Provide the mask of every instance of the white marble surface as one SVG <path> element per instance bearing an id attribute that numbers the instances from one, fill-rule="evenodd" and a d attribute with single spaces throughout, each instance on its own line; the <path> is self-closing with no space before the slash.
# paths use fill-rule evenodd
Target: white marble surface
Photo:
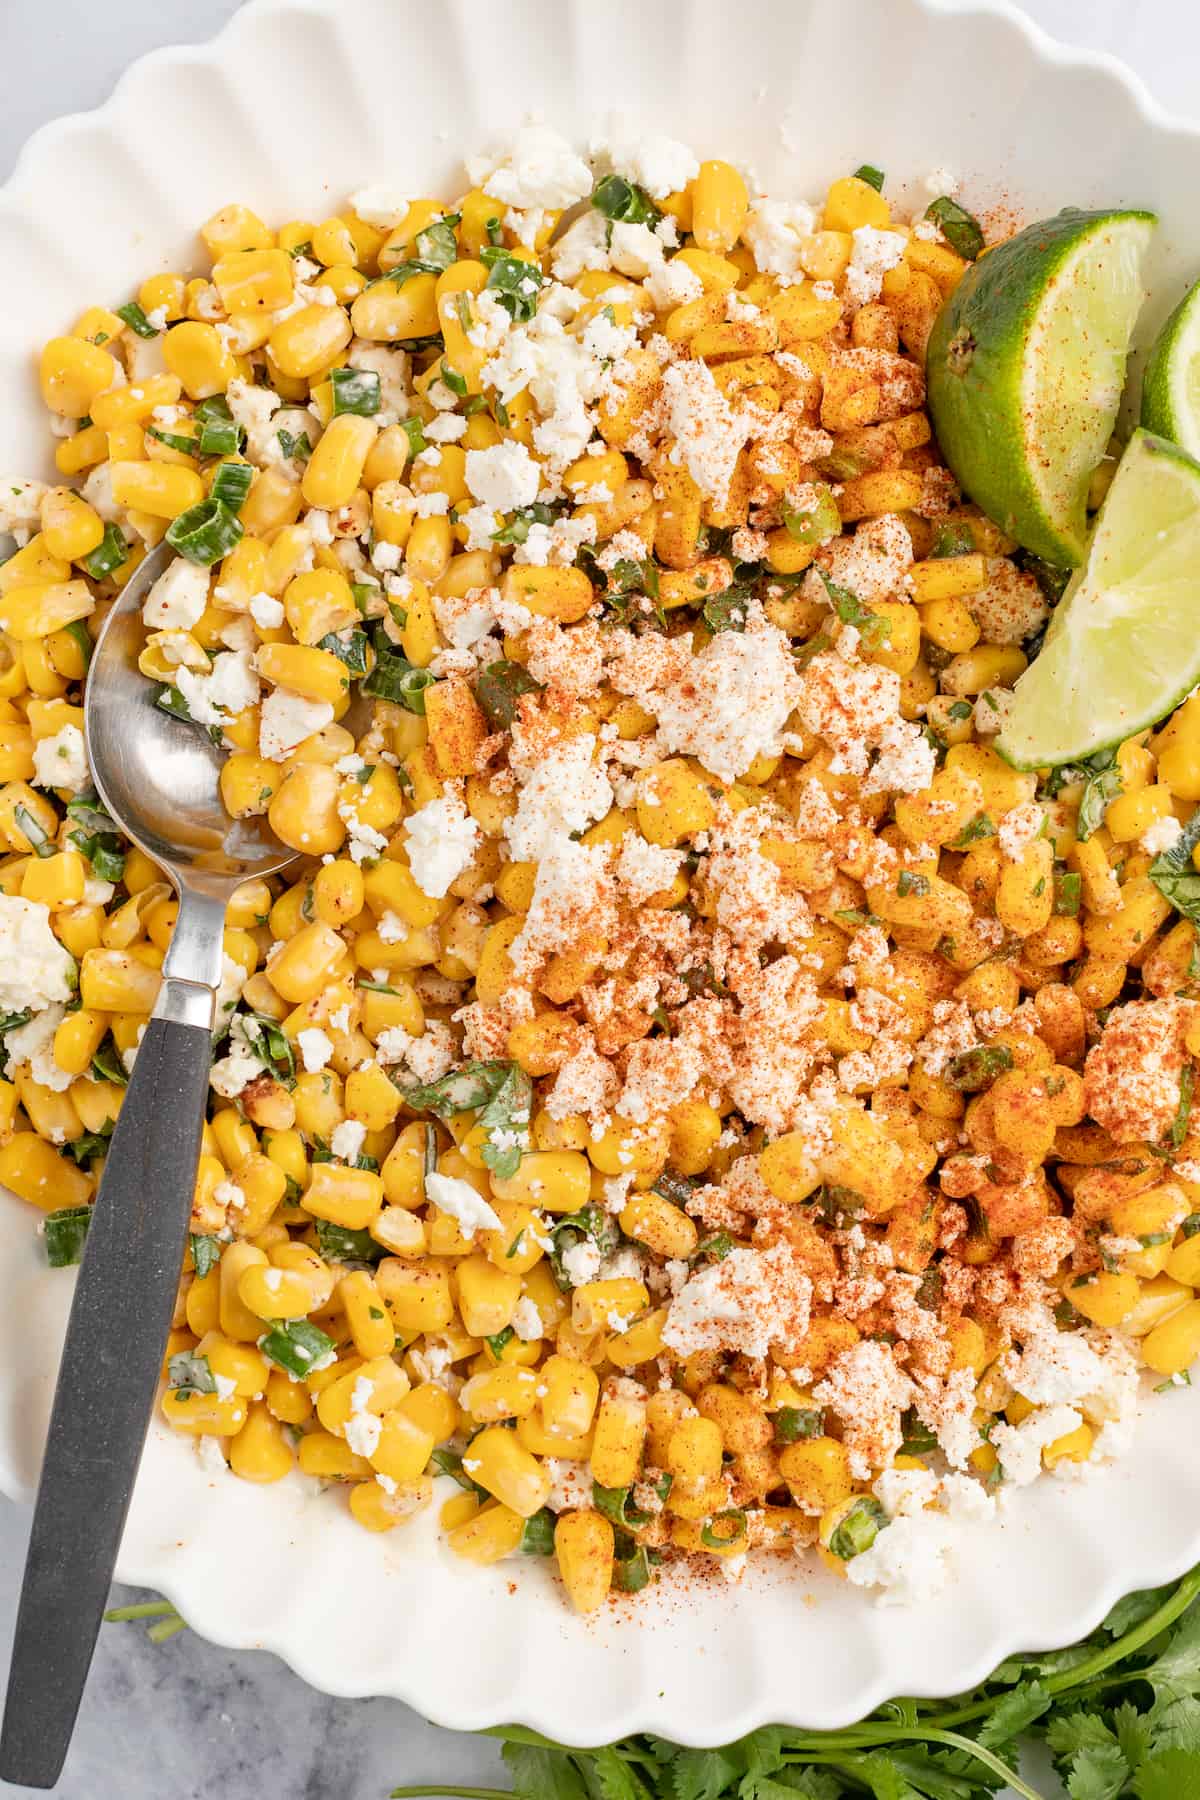
<path id="1" fill-rule="evenodd" d="M 137 1625 L 104 1626 L 93 1673 L 59 1795 L 70 1800 L 264 1800 L 381 1800 L 398 1782 L 505 1784 L 496 1750 L 488 1740 L 439 1731 L 393 1700 L 346 1702 L 314 1693 L 271 1656 L 255 1652 L 228 1653 L 186 1632 L 157 1648 Z M 128 63 L 151 48 L 185 38 L 196 42 L 214 33 L 237 9 L 240 0 L 195 0 L 165 8 L 160 0 L 61 0 L 54 5 L 0 2 L 0 66 L 7 76 L 0 118 L 0 182 L 8 177 L 23 140 L 40 124 L 61 113 L 98 105 Z M 1200 54 L 1200 11 L 1191 0 L 1027 0 L 1027 10 L 1055 37 L 1113 52 L 1135 68 L 1161 103 L 1183 116 L 1196 116 L 1195 72 Z M 0 1502 L 0 1683 L 5 1677 L 28 1526 L 28 1511 Z M 409 1628 L 415 1656 L 420 1654 L 421 1621 Z M 34 1800 L 34 1790 L 5 1788 L 5 1793 Z M 142 1597 L 119 1588 L 116 1604 Z"/>

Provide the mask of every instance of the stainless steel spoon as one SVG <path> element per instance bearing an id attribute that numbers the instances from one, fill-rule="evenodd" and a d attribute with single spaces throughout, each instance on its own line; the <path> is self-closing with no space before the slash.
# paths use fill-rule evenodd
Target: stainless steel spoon
<path id="1" fill-rule="evenodd" d="M 208 1090 L 216 991 L 222 979 L 222 936 L 228 900 L 240 882 L 279 870 L 296 858 L 258 818 L 234 823 L 221 804 L 218 781 L 222 755 L 205 733 L 156 707 L 154 687 L 137 670 L 141 603 L 172 554 L 162 545 L 145 559 L 114 605 L 95 646 L 85 697 L 85 736 L 95 787 L 122 830 L 165 871 L 179 894 L 180 907 L 156 1005 L 141 1042 L 96 1199 L 61 1362 L 23 1581 L 0 1746 L 0 1779 L 37 1788 L 53 1788 L 62 1769 L 89 1668 L 154 1401 L 184 1249 Z"/>

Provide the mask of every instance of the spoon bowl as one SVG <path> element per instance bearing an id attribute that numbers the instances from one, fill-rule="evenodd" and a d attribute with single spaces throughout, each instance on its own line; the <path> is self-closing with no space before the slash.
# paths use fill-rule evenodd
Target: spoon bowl
<path id="1" fill-rule="evenodd" d="M 172 552 L 162 544 L 148 555 L 117 599 L 96 642 L 85 697 L 85 740 L 94 783 L 106 808 L 124 832 L 180 885 L 190 884 L 207 894 L 228 896 L 241 881 L 273 873 L 295 859 L 296 852 L 279 842 L 264 817 L 231 820 L 220 797 L 219 774 L 225 756 L 206 731 L 158 706 L 155 686 L 138 670 L 137 659 L 145 638 L 140 609 L 148 591 L 168 564 Z"/>

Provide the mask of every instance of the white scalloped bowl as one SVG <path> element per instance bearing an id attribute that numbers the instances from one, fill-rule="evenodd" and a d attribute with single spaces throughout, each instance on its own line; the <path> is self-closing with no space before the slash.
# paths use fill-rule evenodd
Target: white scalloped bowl
<path id="1" fill-rule="evenodd" d="M 865 158 L 909 179 L 949 166 L 974 204 L 1016 203 L 1031 217 L 1069 204 L 1152 205 L 1163 215 L 1143 336 L 1152 332 L 1200 258 L 1186 248 L 1200 176 L 1200 137 L 1166 121 L 1112 61 L 1061 51 L 1014 12 L 945 10 L 933 0 L 688 0 L 610 0 L 600 13 L 582 0 L 441 0 L 257 0 L 208 48 L 161 51 L 136 64 L 104 108 L 39 131 L 0 198 L 0 469 L 38 475 L 48 442 L 32 376 L 32 351 L 88 302 L 124 296 L 148 270 L 188 265 L 197 222 L 235 197 L 273 218 L 319 217 L 365 181 L 386 180 L 412 192 L 456 190 L 460 160 L 536 110 L 581 142 L 616 111 L 752 165 L 769 192 L 810 197 Z M 588 1623 L 571 1617 L 543 1569 L 526 1563 L 476 1571 L 441 1548 L 431 1514 L 382 1539 L 359 1529 L 339 1502 L 296 1477 L 266 1491 L 205 1473 L 185 1440 L 153 1427 L 123 1544 L 120 1577 L 166 1593 L 198 1631 L 222 1644 L 272 1648 L 315 1686 L 338 1695 L 396 1695 L 448 1727 L 524 1722 L 566 1741 L 591 1745 L 641 1728 L 695 1744 L 721 1743 L 770 1720 L 826 1728 L 852 1720 L 894 1693 L 945 1694 L 973 1684 L 1009 1651 L 1058 1645 L 1091 1628 L 1122 1591 L 1171 1578 L 1200 1556 L 1200 1386 L 1149 1405 L 1128 1462 L 1081 1484 L 1040 1483 L 985 1529 L 946 1593 L 911 1610 L 877 1608 L 861 1593 L 798 1564 L 752 1570 L 742 1585 L 668 1586 Z M 30 1209 L 0 1193 L 0 1489 L 27 1498 L 35 1480 L 72 1281 L 45 1268 Z"/>

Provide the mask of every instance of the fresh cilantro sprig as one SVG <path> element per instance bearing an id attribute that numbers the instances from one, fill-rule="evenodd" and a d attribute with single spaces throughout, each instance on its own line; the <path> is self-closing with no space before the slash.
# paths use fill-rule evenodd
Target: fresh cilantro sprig
<path id="1" fill-rule="evenodd" d="M 1175 1584 L 1126 1597 L 1084 1641 L 1061 1651 L 1010 1656 L 977 1689 L 948 1701 L 902 1698 L 891 1701 L 857 1724 L 826 1732 L 768 1725 L 722 1748 L 692 1749 L 644 1733 L 592 1750 L 573 1749 L 520 1726 L 496 1727 L 513 1783 L 512 1791 L 421 1785 L 394 1788 L 391 1800 L 418 1800 L 419 1796 L 462 1796 L 469 1800 L 675 1800 L 783 1800 L 786 1792 L 811 1800 L 839 1800 L 842 1795 L 876 1796 L 878 1800 L 982 1800 L 1004 1786 L 1024 1800 L 1051 1800 L 1016 1771 L 1021 1746 L 1031 1738 L 1043 1741 L 1072 1800 L 1196 1800 L 1200 1788 L 1200 1564 Z"/>

